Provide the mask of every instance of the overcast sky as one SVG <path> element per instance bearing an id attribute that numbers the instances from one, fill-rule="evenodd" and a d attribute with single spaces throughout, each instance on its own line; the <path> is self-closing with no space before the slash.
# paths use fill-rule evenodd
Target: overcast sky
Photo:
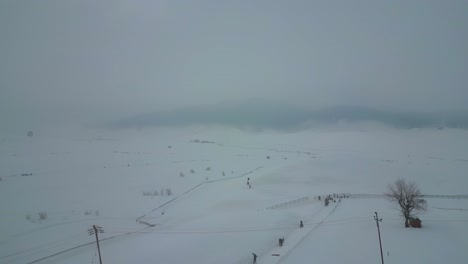
<path id="1" fill-rule="evenodd" d="M 447 0 L 339 1 L 211 0 L 126 0 L 42 0 L 38 1 L 2 0 L 0 6 L 0 126 L 25 128 L 53 122 L 77 122 L 90 123 L 116 119 L 144 113 L 198 106 L 241 103 L 255 99 L 307 109 L 338 106 L 361 106 L 386 110 L 410 112 L 468 111 L 468 1 Z"/>

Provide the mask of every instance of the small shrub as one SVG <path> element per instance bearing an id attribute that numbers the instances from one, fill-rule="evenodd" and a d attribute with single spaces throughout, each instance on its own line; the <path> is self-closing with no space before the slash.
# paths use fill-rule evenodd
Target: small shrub
<path id="1" fill-rule="evenodd" d="M 86 216 L 88 216 L 92 214 L 92 212 L 88 210 L 89 211 L 85 211 L 84 214 Z"/>
<path id="2" fill-rule="evenodd" d="M 40 220 L 42 221 L 47 219 L 48 217 L 47 213 L 45 212 L 39 212 L 38 215 L 39 216 L 39 220 Z"/>
<path id="3" fill-rule="evenodd" d="M 160 196 L 168 195 L 166 196 L 171 196 L 173 193 L 171 189 L 172 188 L 161 188 L 159 192 L 157 191 L 151 192 L 153 191 L 144 191 L 142 192 L 143 196 L 148 196 L 152 197 L 162 195 Z M 96 209 L 95 215 L 98 216 L 99 214 L 99 213 Z"/>
<path id="4" fill-rule="evenodd" d="M 195 174 L 195 170 L 193 169 L 192 169 L 189 171 L 193 174 Z"/>
<path id="5" fill-rule="evenodd" d="M 222 176 L 225 176 L 225 172 L 223 170 L 222 172 Z"/>
<path id="6" fill-rule="evenodd" d="M 212 168 L 208 167 L 207 166 L 206 171 L 210 171 L 211 169 Z"/>
<path id="7" fill-rule="evenodd" d="M 149 191 L 143 191 L 143 196 L 157 196 L 159 195 L 158 191 L 151 192 Z"/>
<path id="8" fill-rule="evenodd" d="M 270 156 L 265 157 L 268 159 L 270 159 Z"/>
<path id="9" fill-rule="evenodd" d="M 179 175 L 180 177 L 184 177 L 185 176 L 184 173 L 181 172 Z"/>
<path id="10" fill-rule="evenodd" d="M 30 220 L 32 215 L 28 213 L 28 214 L 25 215 L 26 219 L 29 220 Z"/>

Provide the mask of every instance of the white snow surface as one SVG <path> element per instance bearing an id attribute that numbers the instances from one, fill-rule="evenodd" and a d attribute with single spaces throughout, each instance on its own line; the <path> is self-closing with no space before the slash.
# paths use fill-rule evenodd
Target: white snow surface
<path id="1" fill-rule="evenodd" d="M 88 230 L 95 224 L 105 231 L 99 234 L 102 263 L 252 263 L 252 252 L 258 255 L 257 263 L 381 263 L 377 228 L 373 215 L 378 211 L 385 263 L 466 263 L 468 254 L 468 199 L 427 198 L 429 211 L 420 215 L 423 228 L 404 228 L 404 223 L 397 210 L 385 198 L 343 198 L 326 206 L 315 197 L 329 194 L 383 194 L 388 184 L 401 177 L 416 182 L 424 194 L 468 194 L 468 132 L 461 130 L 384 130 L 303 131 L 295 133 L 245 132 L 239 130 L 211 127 L 207 128 L 148 129 L 137 131 L 92 131 L 76 136 L 65 134 L 59 137 L 36 132 L 34 137 L 18 136 L 0 136 L 0 264 L 13 263 L 99 263 L 94 235 L 89 235 Z M 278 238 L 285 238 L 284 246 L 279 247 Z M 47 214 L 47 219 L 39 220 L 40 212 Z M 191 142 L 196 139 L 210 141 L 206 143 Z M 302 219 L 304 227 L 298 228 Z"/>

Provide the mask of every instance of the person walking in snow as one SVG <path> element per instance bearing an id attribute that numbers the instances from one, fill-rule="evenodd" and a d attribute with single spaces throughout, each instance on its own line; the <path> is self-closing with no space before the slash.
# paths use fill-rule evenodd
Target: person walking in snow
<path id="1" fill-rule="evenodd" d="M 300 228 L 303 228 L 303 221 L 301 219 L 300 224 Z"/>
<path id="2" fill-rule="evenodd" d="M 254 264 L 258 262 L 255 261 L 257 260 L 257 255 L 255 253 L 251 253 L 253 254 L 253 262 Z"/>

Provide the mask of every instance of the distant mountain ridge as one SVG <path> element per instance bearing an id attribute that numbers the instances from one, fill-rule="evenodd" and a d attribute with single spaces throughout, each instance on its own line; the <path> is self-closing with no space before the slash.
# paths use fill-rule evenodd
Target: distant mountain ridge
<path id="1" fill-rule="evenodd" d="M 176 110 L 146 113 L 136 115 L 118 120 L 111 123 L 109 127 L 116 128 L 174 126 L 199 125 L 223 125 L 241 128 L 258 129 L 294 130 L 323 125 L 330 125 L 340 122 L 356 123 L 363 122 L 377 122 L 391 127 L 403 129 L 424 128 L 447 128 L 468 129 L 468 114 L 460 112 L 446 112 L 430 113 L 385 111 L 367 107 L 351 106 L 342 106 L 323 108 L 316 110 L 306 110 L 285 105 L 249 102 L 238 104 L 226 104 L 180 108 Z"/>

